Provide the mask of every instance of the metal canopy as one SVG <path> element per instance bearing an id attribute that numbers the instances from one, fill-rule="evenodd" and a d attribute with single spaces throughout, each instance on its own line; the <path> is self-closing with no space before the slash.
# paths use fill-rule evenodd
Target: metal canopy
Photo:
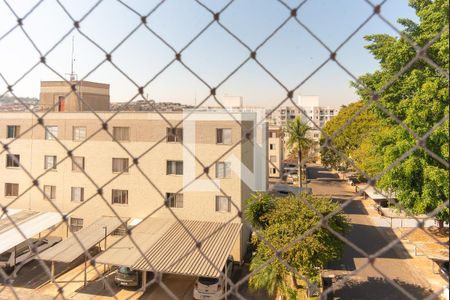
<path id="1" fill-rule="evenodd" d="M 146 253 L 144 258 L 142 258 L 131 267 L 136 270 L 159 272 L 193 276 L 214 277 L 218 277 L 225 264 L 227 259 L 238 236 L 242 225 L 241 223 L 228 223 L 211 222 L 188 220 L 183 220 L 182 224 L 178 222 L 171 227 Z M 199 248 L 197 242 L 201 242 Z"/>
<path id="2" fill-rule="evenodd" d="M 40 254 L 40 259 L 57 262 L 69 263 L 73 261 L 87 250 L 97 244 L 123 224 L 117 217 L 113 217 L 103 216 L 88 226 L 74 233 L 73 235 L 45 251 Z M 126 218 L 123 222 L 127 222 Z M 75 234 L 78 239 L 75 238 Z"/>
<path id="3" fill-rule="evenodd" d="M 165 219 L 151 217 L 141 222 L 131 231 L 131 235 L 123 237 L 120 241 L 106 249 L 106 251 L 100 254 L 95 260 L 99 263 L 114 265 L 122 265 L 130 267 L 138 261 L 148 250 L 175 222 L 175 220 Z M 135 246 L 138 245 L 139 249 Z"/>
<path id="4" fill-rule="evenodd" d="M 7 218 L 1 220 L 2 224 L 0 231 L 0 254 L 18 245 L 24 241 L 35 236 L 40 233 L 57 224 L 63 221 L 60 214 L 56 212 L 52 212 L 38 213 L 30 211 L 22 211 L 11 216 L 17 226 L 17 227 Z"/>

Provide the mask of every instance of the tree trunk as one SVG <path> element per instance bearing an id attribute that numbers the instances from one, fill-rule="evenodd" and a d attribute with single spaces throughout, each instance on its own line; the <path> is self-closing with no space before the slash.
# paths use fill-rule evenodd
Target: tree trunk
<path id="1" fill-rule="evenodd" d="M 298 173 L 299 187 L 302 188 L 302 168 L 301 164 L 302 158 L 302 153 L 301 148 L 298 152 Z"/>
<path id="2" fill-rule="evenodd" d="M 438 220 L 438 228 L 441 230 L 444 226 L 444 220 Z"/>

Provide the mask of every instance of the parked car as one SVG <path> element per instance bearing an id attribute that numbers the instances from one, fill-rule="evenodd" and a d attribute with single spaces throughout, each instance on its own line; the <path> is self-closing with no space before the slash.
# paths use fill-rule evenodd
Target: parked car
<path id="1" fill-rule="evenodd" d="M 439 265 L 439 271 L 441 276 L 447 281 L 449 280 L 449 261 L 445 261 Z"/>
<path id="2" fill-rule="evenodd" d="M 223 295 L 225 292 L 226 279 L 224 275 L 221 274 L 219 277 L 212 278 L 210 277 L 198 277 L 195 283 L 193 293 L 193 299 L 208 299 L 212 300 L 217 299 L 223 299 Z M 224 267 L 222 272 L 228 277 L 230 277 L 233 271 L 233 257 L 229 256 Z"/>
<path id="3" fill-rule="evenodd" d="M 133 270 L 126 266 L 120 266 L 117 270 L 117 271 L 114 277 L 114 281 L 117 286 L 137 287 L 140 286 L 141 282 L 141 272 L 134 270 Z"/>
<path id="4" fill-rule="evenodd" d="M 277 183 L 276 185 L 275 183 L 271 189 L 271 193 L 276 196 L 284 196 L 297 195 L 303 192 L 303 193 L 312 194 L 312 190 L 313 189 L 304 187 L 302 188 L 290 185 L 282 184 Z"/>
<path id="5" fill-rule="evenodd" d="M 0 265 L 5 271 L 10 272 L 19 264 L 25 264 L 35 258 L 30 248 L 29 243 L 30 243 L 36 247 L 37 253 L 39 253 L 51 247 L 56 244 L 62 240 L 60 237 L 48 237 L 43 239 L 30 239 L 27 241 L 25 241 L 15 247 L 8 250 L 0 255 Z"/>

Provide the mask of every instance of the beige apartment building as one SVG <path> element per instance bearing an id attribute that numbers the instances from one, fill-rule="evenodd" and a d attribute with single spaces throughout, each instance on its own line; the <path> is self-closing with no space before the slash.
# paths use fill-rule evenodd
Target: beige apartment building
<path id="1" fill-rule="evenodd" d="M 256 123 L 255 114 L 251 112 L 232 112 L 233 118 L 226 112 L 196 112 L 177 129 L 170 128 L 186 117 L 186 113 L 164 113 L 165 121 L 155 112 L 121 112 L 108 121 L 107 127 L 102 128 L 102 122 L 94 114 L 86 112 L 50 112 L 45 116 L 43 125 L 37 124 L 38 119 L 30 113 L 0 113 L 0 142 L 9 145 L 9 153 L 5 151 L 0 155 L 0 203 L 7 207 L 44 212 L 56 211 L 55 206 L 63 213 L 69 215 L 69 226 L 75 231 L 87 226 L 102 216 L 114 216 L 111 206 L 120 217 L 129 220 L 144 219 L 148 216 L 173 221 L 175 217 L 184 220 L 242 223 L 239 212 L 254 189 L 255 180 L 259 181 L 259 186 L 267 186 L 267 173 L 258 171 L 252 137 L 245 133 Z M 243 225 L 231 251 L 235 260 L 242 260 L 251 230 Z M 39 187 L 45 192 L 46 198 L 36 187 L 30 188 L 32 180 L 20 166 L 24 167 L 33 178 L 38 178 Z M 112 117 L 113 112 L 96 112 L 103 121 Z M 63 224 L 56 232 L 65 238 L 70 234 Z M 275 142 L 273 153 L 282 150 L 280 142 Z M 258 179 L 249 178 L 249 174 L 265 174 Z M 277 158 L 277 166 L 281 164 L 281 158 Z M 70 149 L 72 158 L 66 157 Z M 188 183 L 195 178 L 195 184 Z"/>

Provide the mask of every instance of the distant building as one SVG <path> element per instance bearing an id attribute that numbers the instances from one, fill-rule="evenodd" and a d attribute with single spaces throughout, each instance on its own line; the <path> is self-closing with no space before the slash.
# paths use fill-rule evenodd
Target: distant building
<path id="1" fill-rule="evenodd" d="M 281 172 L 282 168 L 282 164 L 284 157 L 283 134 L 283 129 L 279 126 L 269 126 L 268 148 L 269 162 L 268 168 L 269 174 L 269 178 L 280 178 L 282 174 Z"/>
<path id="2" fill-rule="evenodd" d="M 66 81 L 41 81 L 40 102 L 41 110 L 47 111 L 48 110 L 60 112 L 96 111 L 110 111 L 110 88 L 109 84 L 98 83 L 86 81 L 71 81 L 71 83 L 76 85 L 76 92 L 72 92 L 72 86 Z"/>

